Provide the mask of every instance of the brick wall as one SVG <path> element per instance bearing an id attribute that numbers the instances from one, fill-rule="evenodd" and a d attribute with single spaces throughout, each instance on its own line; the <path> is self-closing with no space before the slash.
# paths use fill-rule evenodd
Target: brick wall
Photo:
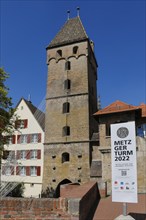
<path id="1" fill-rule="evenodd" d="M 60 191 L 62 197 L 67 198 L 68 202 L 68 213 L 73 216 L 78 216 L 79 218 L 77 219 L 82 220 L 92 220 L 95 210 L 97 207 L 100 200 L 100 195 L 98 187 L 97 182 L 89 182 L 82 185 L 73 185 L 75 184 L 62 185 Z"/>
<path id="2" fill-rule="evenodd" d="M 63 220 L 68 219 L 70 219 L 69 215 L 66 213 L 67 209 L 67 200 L 63 198 L 56 199 L 48 198 L 37 199 L 33 198 L 27 198 L 29 199 L 23 198 L 12 198 L 9 197 L 5 198 L 1 198 L 0 203 L 0 219 L 3 220 L 10 220 L 8 219 L 15 220 L 43 220 L 43 219 L 47 220 L 51 219 L 52 220 L 58 218 Z"/>
<path id="3" fill-rule="evenodd" d="M 65 192 L 64 188 L 62 192 L 62 197 L 56 199 L 52 198 L 43 198 L 39 199 L 33 198 L 0 198 L 0 220 L 57 220 L 92 220 L 96 208 L 100 199 L 99 191 L 98 190 L 98 186 L 96 182 L 89 182 L 81 186 L 77 185 L 73 186 L 66 185 L 67 189 Z"/>

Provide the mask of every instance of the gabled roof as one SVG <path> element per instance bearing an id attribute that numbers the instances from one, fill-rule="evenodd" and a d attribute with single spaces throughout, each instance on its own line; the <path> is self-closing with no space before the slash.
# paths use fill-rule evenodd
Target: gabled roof
<path id="1" fill-rule="evenodd" d="M 142 109 L 142 117 L 146 117 L 146 104 L 142 103 L 141 104 L 140 106 L 137 106 Z"/>
<path id="2" fill-rule="evenodd" d="M 48 46 L 47 49 L 68 44 L 70 43 L 79 42 L 88 39 L 88 37 L 83 26 L 81 21 L 79 17 L 79 16 L 68 20 L 67 21 L 55 37 Z"/>
<path id="3" fill-rule="evenodd" d="M 43 130 L 45 129 L 45 113 L 44 113 L 41 111 L 30 102 L 32 101 L 27 101 L 27 100 L 23 98 L 22 97 L 16 107 L 17 109 L 17 107 L 22 100 L 24 100 L 24 101 L 35 118 Z"/>
<path id="4" fill-rule="evenodd" d="M 104 108 L 96 112 L 94 115 L 99 115 L 108 114 L 127 111 L 137 110 L 141 108 L 131 105 L 130 105 L 124 102 L 118 100 L 116 101 Z"/>

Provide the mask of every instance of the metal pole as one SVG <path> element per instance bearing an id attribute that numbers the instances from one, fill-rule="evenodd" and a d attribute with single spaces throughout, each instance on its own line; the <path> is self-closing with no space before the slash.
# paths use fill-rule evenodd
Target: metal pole
<path id="1" fill-rule="evenodd" d="M 127 216 L 127 203 L 123 203 L 123 216 Z"/>

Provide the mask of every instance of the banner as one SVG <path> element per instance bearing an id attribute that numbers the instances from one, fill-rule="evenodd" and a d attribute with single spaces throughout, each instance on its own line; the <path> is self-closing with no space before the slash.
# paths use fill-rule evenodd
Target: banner
<path id="1" fill-rule="evenodd" d="M 133 203 L 137 203 L 137 170 L 136 153 L 135 122 L 129 122 L 125 123 L 113 124 L 111 126 L 111 149 L 112 171 L 112 201 L 115 202 Z"/>

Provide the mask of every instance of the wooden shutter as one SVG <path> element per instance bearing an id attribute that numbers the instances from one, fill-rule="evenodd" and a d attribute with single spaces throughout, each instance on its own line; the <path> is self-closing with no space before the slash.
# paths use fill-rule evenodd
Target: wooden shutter
<path id="1" fill-rule="evenodd" d="M 20 167 L 18 165 L 16 168 L 16 175 L 19 175 L 20 173 Z"/>
<path id="2" fill-rule="evenodd" d="M 12 137 L 12 143 L 15 144 L 16 138 L 16 136 L 14 134 Z"/>
<path id="3" fill-rule="evenodd" d="M 37 168 L 37 176 L 40 176 L 41 174 L 41 167 L 39 165 Z"/>
<path id="4" fill-rule="evenodd" d="M 24 128 L 27 128 L 28 124 L 28 120 L 26 118 L 24 121 Z"/>
<path id="5" fill-rule="evenodd" d="M 38 141 L 40 144 L 41 140 L 41 133 L 38 133 Z"/>
<path id="6" fill-rule="evenodd" d="M 30 176 L 30 167 L 28 166 L 26 166 L 26 176 Z"/>
<path id="7" fill-rule="evenodd" d="M 26 159 L 30 159 L 30 158 L 31 154 L 30 156 L 31 152 L 32 151 L 28 150 L 26 152 Z"/>
<path id="8" fill-rule="evenodd" d="M 37 150 L 37 159 L 41 159 L 41 150 Z"/>
<path id="9" fill-rule="evenodd" d="M 11 171 L 11 175 L 14 175 L 14 166 L 12 166 L 10 167 Z"/>
<path id="10" fill-rule="evenodd" d="M 19 145 L 20 141 L 21 135 L 17 135 L 17 142 Z"/>

